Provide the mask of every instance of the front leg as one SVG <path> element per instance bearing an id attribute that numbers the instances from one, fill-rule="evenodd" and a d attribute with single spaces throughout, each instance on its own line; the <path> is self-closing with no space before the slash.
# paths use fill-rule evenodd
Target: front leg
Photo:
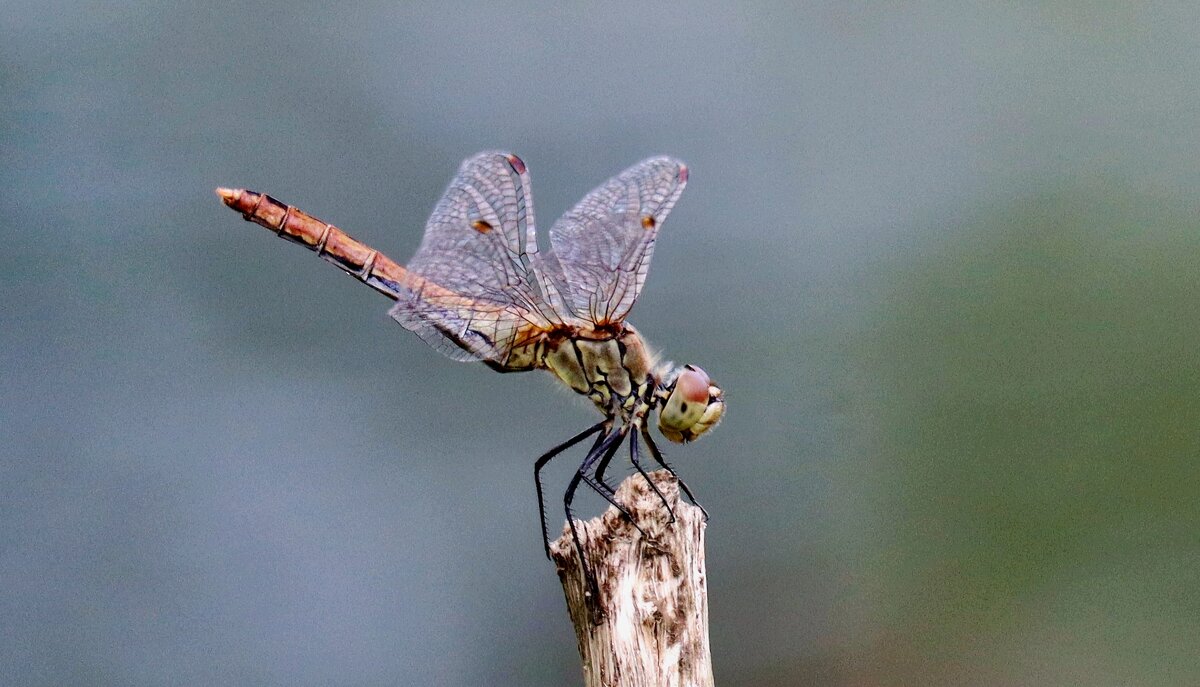
<path id="1" fill-rule="evenodd" d="M 661 452 L 653 440 L 648 428 L 642 425 L 640 432 L 650 452 L 653 459 L 676 479 L 682 491 L 693 504 L 701 510 L 706 522 L 709 517 L 708 512 L 704 508 L 695 498 L 686 484 L 677 474 L 665 461 Z"/>

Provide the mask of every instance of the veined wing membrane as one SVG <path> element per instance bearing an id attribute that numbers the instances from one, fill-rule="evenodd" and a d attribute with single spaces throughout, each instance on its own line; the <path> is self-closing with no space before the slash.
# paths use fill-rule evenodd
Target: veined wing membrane
<path id="1" fill-rule="evenodd" d="M 554 224 L 550 231 L 550 239 L 554 254 L 570 287 L 570 302 L 576 314 L 598 325 L 621 322 L 635 303 L 646 277 L 658 231 L 686 185 L 688 168 L 680 161 L 667 157 L 657 157 L 645 160 L 619 174 L 591 192 Z"/>
<path id="2" fill-rule="evenodd" d="M 529 177 L 524 164 L 513 154 L 493 151 L 478 154 L 464 161 L 429 219 L 422 243 L 407 268 L 435 284 L 438 288 L 410 290 L 390 311 L 391 316 L 444 354 L 456 360 L 481 359 L 503 364 L 524 333 L 548 328 L 562 321 L 554 302 L 561 302 L 550 275 L 540 274 Z"/>

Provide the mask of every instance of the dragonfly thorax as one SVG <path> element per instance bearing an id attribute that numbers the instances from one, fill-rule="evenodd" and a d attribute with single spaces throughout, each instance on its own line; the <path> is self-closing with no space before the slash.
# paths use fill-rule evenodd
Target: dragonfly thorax
<path id="1" fill-rule="evenodd" d="M 544 343 L 541 364 L 563 383 L 578 393 L 585 395 L 606 415 L 627 418 L 634 414 L 644 415 L 653 401 L 657 381 L 654 374 L 654 360 L 640 336 L 633 327 L 626 325 L 614 336 L 606 336 L 597 332 L 576 332 L 571 335 L 551 338 Z"/>
<path id="2" fill-rule="evenodd" d="M 573 390 L 588 397 L 604 415 L 640 423 L 651 410 L 659 409 L 658 426 L 665 437 L 678 444 L 692 441 L 718 424 L 723 414 L 725 404 L 721 390 L 701 368 L 691 365 L 675 366 L 669 363 L 660 367 L 633 326 L 625 325 L 615 336 L 597 332 L 577 331 L 546 339 L 539 343 L 540 364 Z"/>

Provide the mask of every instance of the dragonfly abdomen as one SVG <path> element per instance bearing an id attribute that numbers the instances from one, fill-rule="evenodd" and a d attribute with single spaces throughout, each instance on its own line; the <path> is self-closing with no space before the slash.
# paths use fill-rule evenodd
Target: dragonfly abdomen
<path id="1" fill-rule="evenodd" d="M 405 289 L 412 289 L 420 279 L 382 253 L 358 241 L 340 229 L 279 201 L 268 195 L 244 189 L 218 188 L 217 192 L 226 205 L 242 214 L 244 219 L 258 224 L 274 232 L 280 237 L 316 252 L 318 256 L 394 300 L 401 298 Z"/>

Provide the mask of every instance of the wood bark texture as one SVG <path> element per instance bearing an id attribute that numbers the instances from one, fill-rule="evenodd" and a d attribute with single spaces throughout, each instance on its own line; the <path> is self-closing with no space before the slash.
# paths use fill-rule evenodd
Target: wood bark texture
<path id="1" fill-rule="evenodd" d="M 708 615 L 704 547 L 705 520 L 699 508 L 680 501 L 677 481 L 667 472 L 659 470 L 649 475 L 675 512 L 675 523 L 660 498 L 640 475 L 631 476 L 620 485 L 615 498 L 628 509 L 647 536 L 643 535 L 612 506 L 603 515 L 586 522 L 576 521 L 588 564 L 595 575 L 601 598 L 592 599 L 568 528 L 551 546 L 578 641 L 586 687 L 712 687 L 713 681 L 708 635 Z"/>

